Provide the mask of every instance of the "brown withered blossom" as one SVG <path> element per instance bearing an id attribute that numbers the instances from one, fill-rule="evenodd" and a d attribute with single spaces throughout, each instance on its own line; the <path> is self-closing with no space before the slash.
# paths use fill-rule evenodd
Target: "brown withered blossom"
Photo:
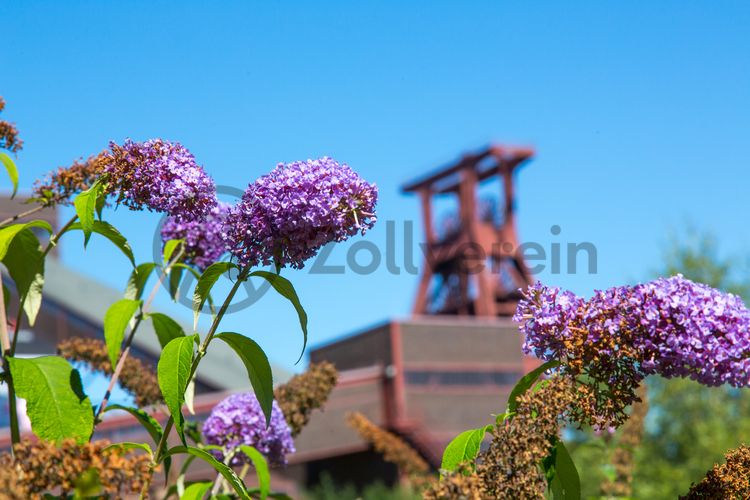
<path id="1" fill-rule="evenodd" d="M 419 487 L 426 481 L 429 470 L 429 466 L 419 453 L 400 437 L 384 429 L 370 421 L 367 417 L 357 411 L 347 414 L 347 424 L 359 433 L 362 439 L 371 444 L 376 452 L 382 455 L 384 460 L 397 466 L 400 473 L 408 478 L 413 486 Z"/>
<path id="2" fill-rule="evenodd" d="M 466 466 L 462 466 L 455 471 L 445 474 L 440 480 L 431 484 L 422 494 L 423 499 L 428 500 L 483 500 L 491 498 L 484 486 L 484 480 L 477 473 Z"/>
<path id="3" fill-rule="evenodd" d="M 5 149 L 11 151 L 12 153 L 16 153 L 22 149 L 23 145 L 23 141 L 18 136 L 18 130 L 14 124 L 0 119 L 0 149 Z M 0 96 L 0 113 L 4 109 L 5 105 L 4 99 Z"/>
<path id="4" fill-rule="evenodd" d="M 601 486 L 602 494 L 606 497 L 632 497 L 632 481 L 634 465 L 634 456 L 635 450 L 642 440 L 644 429 L 644 422 L 648 411 L 647 390 L 645 383 L 641 385 L 636 392 L 641 401 L 632 406 L 630 417 L 619 430 L 619 438 L 611 460 L 615 473 L 615 477 L 604 481 Z"/>
<path id="5" fill-rule="evenodd" d="M 715 465 L 699 483 L 692 485 L 687 495 L 679 497 L 686 500 L 709 499 L 745 499 L 750 498 L 750 447 L 743 445 L 735 449 L 731 450 L 725 454 L 725 463 Z"/>
<path id="6" fill-rule="evenodd" d="M 135 396 L 137 405 L 141 407 L 162 402 L 162 397 L 155 372 L 148 366 L 136 358 L 129 356 L 125 361 L 118 380 L 121 385 Z M 71 337 L 60 342 L 57 347 L 59 354 L 67 359 L 86 363 L 94 370 L 102 372 L 108 375 L 112 375 L 113 371 L 108 355 L 106 344 L 101 340 L 89 338 Z"/>
<path id="7" fill-rule="evenodd" d="M 480 454 L 477 474 L 483 479 L 485 488 L 490 498 L 505 499 L 544 499 L 547 485 L 544 474 L 539 466 L 542 460 L 549 455 L 552 442 L 558 436 L 561 422 L 565 420 L 574 402 L 573 381 L 568 377 L 557 375 L 541 382 L 537 386 L 518 398 L 518 406 L 514 417 L 501 423 L 493 430 L 491 442 L 487 450 Z"/>
<path id="8" fill-rule="evenodd" d="M 89 188 L 103 172 L 105 167 L 111 159 L 105 151 L 84 160 L 76 161 L 69 167 L 60 167 L 56 170 L 51 172 L 43 179 L 35 182 L 33 188 L 33 198 L 44 206 L 65 205 L 71 205 L 73 197 L 77 194 Z"/>
<path id="9" fill-rule="evenodd" d="M 0 498 L 19 499 L 35 499 L 42 498 L 44 493 L 60 493 L 64 496 L 73 493 L 77 481 L 83 474 L 92 469 L 96 471 L 104 494 L 116 498 L 121 498 L 139 493 L 147 477 L 152 473 L 150 469 L 150 457 L 144 453 L 132 452 L 125 452 L 119 447 L 108 448 L 110 442 L 102 440 L 79 445 L 73 440 L 66 440 L 58 445 L 44 441 L 36 442 L 24 441 L 15 445 L 13 449 L 15 456 L 7 453 L 0 456 Z"/>
<path id="10" fill-rule="evenodd" d="M 292 432 L 292 436 L 296 436 L 309 421 L 312 411 L 322 407 L 326 402 L 338 379 L 338 373 L 334 365 L 328 362 L 312 363 L 304 373 L 294 376 L 285 384 L 278 386 L 274 392 L 275 399 L 279 405 Z"/>

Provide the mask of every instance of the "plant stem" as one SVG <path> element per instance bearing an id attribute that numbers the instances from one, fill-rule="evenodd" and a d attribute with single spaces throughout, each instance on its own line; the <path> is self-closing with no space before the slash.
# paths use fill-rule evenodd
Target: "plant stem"
<path id="1" fill-rule="evenodd" d="M 75 222 L 79 218 L 75 214 L 71 219 L 67 221 L 65 225 L 54 235 L 50 237 L 48 244 L 43 253 L 43 258 L 45 258 L 56 244 L 59 239 Z"/>
<path id="2" fill-rule="evenodd" d="M 0 272 L 0 347 L 2 348 L 3 360 L 3 368 L 6 375 L 6 381 L 8 385 L 9 415 L 11 439 L 12 443 L 16 444 L 20 442 L 20 434 L 18 421 L 14 387 L 7 358 L 11 351 L 11 345 L 9 339 L 7 327 L 7 320 L 4 297 L 4 292 L 1 285 L 2 277 Z"/>
<path id="3" fill-rule="evenodd" d="M 2 274 L 0 271 L 0 346 L 2 349 L 2 354 L 5 355 L 10 349 L 10 342 L 8 334 L 7 325 L 7 319 L 5 307 L 4 292 L 2 285 Z"/>
<path id="4" fill-rule="evenodd" d="M 141 306 L 139 314 L 136 317 L 135 322 L 125 342 L 125 344 L 119 356 L 107 389 L 95 415 L 95 422 L 98 422 L 101 414 L 107 405 L 115 386 L 124 367 L 125 362 L 129 354 L 132 342 L 134 338 L 135 334 L 143 320 L 167 274 L 172 267 L 182 256 L 183 250 L 181 249 L 163 269 L 157 281 L 153 287 L 145 303 Z"/>
<path id="5" fill-rule="evenodd" d="M 19 219 L 26 217 L 35 213 L 42 210 L 47 207 L 43 205 L 39 205 L 39 206 L 21 213 L 17 214 L 2 221 L 0 221 L 0 226 L 4 226 L 13 222 Z"/>
<path id="6" fill-rule="evenodd" d="M 243 282 L 247 279 L 250 269 L 246 268 L 241 270 L 236 281 L 215 317 L 209 330 L 192 362 L 187 384 L 191 382 L 196 372 L 201 359 L 205 356 L 207 348 L 216 332 L 220 323 L 230 304 L 234 296 Z M 168 438 L 174 423 L 174 419 L 171 415 L 165 425 L 162 437 L 157 445 L 156 452 L 152 466 L 154 467 L 160 463 L 163 458 Z M 149 483 L 151 479 L 147 478 L 145 482 Z M 144 485 L 147 489 L 148 484 Z"/>

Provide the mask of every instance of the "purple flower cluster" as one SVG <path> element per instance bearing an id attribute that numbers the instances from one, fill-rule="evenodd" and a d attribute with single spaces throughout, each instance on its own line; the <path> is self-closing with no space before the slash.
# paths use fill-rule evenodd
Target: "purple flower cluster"
<path id="1" fill-rule="evenodd" d="M 219 201 L 210 211 L 208 215 L 202 219 L 185 220 L 184 218 L 172 216 L 167 219 L 161 229 L 161 236 L 164 243 L 175 238 L 184 240 L 184 252 L 183 261 L 194 265 L 202 271 L 221 258 L 227 252 L 226 247 L 221 235 L 221 229 L 223 220 L 229 211 L 230 205 Z"/>
<path id="2" fill-rule="evenodd" d="M 750 312 L 740 298 L 678 276 L 633 286 L 624 286 L 596 292 L 589 300 L 537 283 L 526 292 L 526 299 L 521 301 L 514 319 L 520 323 L 522 332 L 526 335 L 524 350 L 543 359 L 559 359 L 564 363 L 629 363 L 641 378 L 652 373 L 668 377 L 687 377 L 709 386 L 728 384 L 738 387 L 750 386 Z"/>
<path id="3" fill-rule="evenodd" d="M 207 444 L 221 446 L 228 453 L 233 453 L 231 465 L 247 464 L 249 459 L 236 448 L 242 445 L 249 445 L 254 447 L 265 456 L 271 464 L 283 465 L 287 463 L 286 455 L 295 452 L 291 431 L 277 403 L 273 401 L 273 406 L 270 425 L 266 427 L 265 417 L 255 395 L 251 393 L 238 393 L 229 396 L 216 405 L 204 423 L 202 433 Z M 218 459 L 224 459 L 216 451 Z"/>
<path id="4" fill-rule="evenodd" d="M 193 155 L 185 148 L 179 144 L 156 139 L 138 143 L 128 140 L 121 146 L 110 142 L 111 157 L 105 168 L 112 186 L 118 193 L 118 201 L 135 210 L 147 209 L 162 212 L 187 219 L 199 219 L 217 204 L 215 186 L 213 180 L 197 163 Z"/>
<path id="5" fill-rule="evenodd" d="M 303 267 L 305 260 L 313 257 L 322 246 L 329 242 L 340 241 L 372 227 L 375 221 L 374 211 L 377 198 L 377 186 L 366 182 L 349 167 L 325 156 L 320 159 L 280 164 L 271 172 L 250 184 L 238 205 L 232 209 L 225 221 L 223 235 L 231 252 L 242 266 L 275 263 L 280 266 Z"/>

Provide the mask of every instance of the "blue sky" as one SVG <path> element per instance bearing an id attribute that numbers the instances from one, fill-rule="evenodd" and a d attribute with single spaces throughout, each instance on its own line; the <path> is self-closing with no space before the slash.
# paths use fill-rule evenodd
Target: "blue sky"
<path id="1" fill-rule="evenodd" d="M 16 122 L 27 145 L 18 158 L 24 187 L 52 168 L 102 150 L 110 140 L 162 138 L 183 142 L 220 184 L 242 188 L 279 162 L 329 155 L 346 162 L 380 187 L 380 221 L 418 219 L 417 200 L 398 192 L 402 182 L 491 141 L 535 146 L 538 157 L 518 174 L 518 216 L 522 240 L 543 244 L 590 241 L 598 247 L 598 274 L 539 274 L 540 279 L 583 293 L 643 277 L 656 266 L 669 229 L 680 229 L 687 222 L 717 234 L 726 253 L 742 253 L 750 247 L 744 224 L 748 217 L 750 113 L 750 4 L 743 2 L 372 2 L 67 2 L 4 2 L 0 7 L 4 48 L 0 71 L 0 93 L 9 102 L 3 117 Z M 286 273 L 294 282 L 310 316 L 310 343 L 316 345 L 390 317 L 409 315 L 417 277 L 382 270 L 371 275 L 324 276 L 292 271 Z M 254 307 L 228 317 L 225 327 L 254 337 L 279 365 L 292 368 L 301 346 L 297 320 L 287 303 L 269 293 Z M 129 266 L 105 241 L 94 241 L 83 255 L 76 235 L 63 242 L 62 257 L 68 265 L 122 289 Z M 106 216 L 130 239 L 139 261 L 150 260 L 156 215 L 120 210 Z M 157 305 L 189 321 L 190 311 L 160 297 Z M 331 254 L 331 264 L 345 263 L 348 245 L 344 243 Z M 385 223 L 366 237 L 384 249 Z M 562 234 L 553 237 L 550 226 L 559 224 Z"/>

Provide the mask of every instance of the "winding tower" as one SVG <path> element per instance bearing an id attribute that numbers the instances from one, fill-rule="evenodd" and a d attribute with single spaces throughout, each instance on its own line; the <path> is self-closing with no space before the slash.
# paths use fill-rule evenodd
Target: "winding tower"
<path id="1" fill-rule="evenodd" d="M 514 172 L 533 157 L 533 149 L 492 145 L 475 153 L 464 155 L 459 161 L 404 185 L 403 192 L 415 193 L 420 197 L 424 231 L 424 262 L 413 308 L 413 315 L 511 316 L 515 311 L 519 296 L 518 290 L 531 284 L 532 277 L 522 255 L 516 228 L 514 180 Z M 434 207 L 437 198 L 452 197 L 456 199 L 458 208 L 452 226 L 441 235 L 435 230 Z M 499 185 L 503 209 L 497 210 L 496 205 L 480 203 L 478 195 L 479 186 L 494 181 Z"/>

